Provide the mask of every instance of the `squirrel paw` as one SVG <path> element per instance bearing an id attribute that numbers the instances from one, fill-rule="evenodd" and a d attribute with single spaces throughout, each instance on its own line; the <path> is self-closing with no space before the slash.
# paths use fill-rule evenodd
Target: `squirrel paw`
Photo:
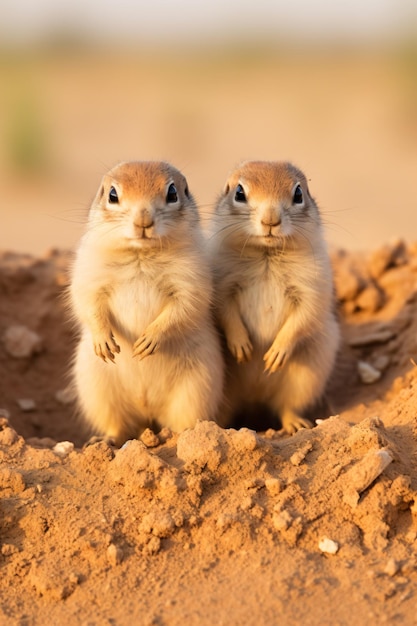
<path id="1" fill-rule="evenodd" d="M 159 337 L 153 334 L 149 331 L 145 331 L 137 340 L 134 344 L 133 349 L 133 357 L 137 357 L 141 360 L 146 357 L 152 354 L 159 349 Z"/>
<path id="2" fill-rule="evenodd" d="M 264 355 L 263 359 L 265 363 L 264 371 L 270 373 L 276 372 L 280 368 L 284 365 L 287 360 L 290 353 L 289 349 L 275 344 L 275 341 L 269 350 Z"/>
<path id="3" fill-rule="evenodd" d="M 238 363 L 248 362 L 251 359 L 253 347 L 247 333 L 243 334 L 243 333 L 239 336 L 228 338 L 228 347 L 230 351 L 235 358 Z"/>
<path id="4" fill-rule="evenodd" d="M 286 411 L 281 417 L 282 427 L 284 431 L 290 434 L 294 434 L 298 431 L 306 428 L 309 429 L 313 428 L 313 424 L 307 419 L 300 416 L 296 413 L 292 411 Z"/>
<path id="5" fill-rule="evenodd" d="M 120 347 L 116 342 L 114 337 L 111 332 L 109 333 L 104 333 L 100 335 L 97 334 L 93 336 L 93 342 L 95 354 L 99 357 L 105 362 L 109 361 L 115 363 L 115 354 L 120 353 Z"/>

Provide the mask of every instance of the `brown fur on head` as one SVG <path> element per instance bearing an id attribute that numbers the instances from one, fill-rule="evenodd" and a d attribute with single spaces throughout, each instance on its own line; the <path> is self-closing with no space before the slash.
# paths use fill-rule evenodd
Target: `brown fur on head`
<path id="1" fill-rule="evenodd" d="M 235 187 L 239 182 L 243 182 L 250 186 L 251 194 L 255 197 L 260 194 L 264 195 L 266 191 L 273 197 L 279 198 L 285 196 L 291 199 L 294 185 L 298 182 L 306 194 L 310 196 L 306 178 L 303 172 L 295 166 L 288 162 L 258 161 L 242 161 L 230 175 L 225 188 L 226 195 L 231 188 Z"/>
<path id="2" fill-rule="evenodd" d="M 244 161 L 230 174 L 217 206 L 217 213 L 223 219 L 228 218 L 232 221 L 239 222 L 239 230 L 233 231 L 231 226 L 228 231 L 229 241 L 234 240 L 236 245 L 244 242 L 245 247 L 261 247 L 273 250 L 284 246 L 297 248 L 312 244 L 312 239 L 320 232 L 321 222 L 317 206 L 309 191 L 306 178 L 302 171 L 289 162 Z"/>
<path id="3" fill-rule="evenodd" d="M 96 201 L 100 201 L 109 190 L 112 185 L 122 192 L 125 198 L 137 200 L 139 194 L 151 198 L 159 198 L 161 202 L 165 202 L 167 189 L 170 179 L 174 183 L 183 200 L 190 199 L 190 195 L 186 179 L 181 172 L 167 162 L 150 161 L 136 162 L 121 162 L 114 167 L 103 177 L 102 184 L 96 197 Z"/>
<path id="4" fill-rule="evenodd" d="M 119 247 L 150 247 L 161 244 L 162 240 L 174 242 L 178 238 L 184 237 L 188 228 L 199 220 L 197 209 L 193 198 L 189 191 L 187 181 L 180 171 L 167 162 L 124 162 L 117 165 L 104 176 L 90 210 L 89 221 L 95 228 L 101 228 L 106 235 L 107 244 Z"/>

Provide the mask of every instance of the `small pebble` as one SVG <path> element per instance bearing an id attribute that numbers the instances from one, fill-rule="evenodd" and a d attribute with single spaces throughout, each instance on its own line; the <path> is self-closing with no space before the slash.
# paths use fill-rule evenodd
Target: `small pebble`
<path id="1" fill-rule="evenodd" d="M 147 544 L 145 545 L 143 550 L 145 554 L 154 555 L 158 553 L 161 548 L 161 540 L 160 538 L 156 536 L 151 536 Z"/>
<path id="2" fill-rule="evenodd" d="M 165 538 L 171 535 L 175 529 L 175 522 L 171 515 L 168 511 L 159 511 L 155 510 L 143 517 L 141 523 L 141 530 L 147 533 L 150 533 L 160 538 Z"/>
<path id="3" fill-rule="evenodd" d="M 390 558 L 387 563 L 383 571 L 387 575 L 392 577 L 396 575 L 398 573 L 399 569 L 399 565 L 397 561 L 393 558 Z"/>
<path id="4" fill-rule="evenodd" d="M 326 537 L 323 537 L 319 542 L 318 546 L 320 550 L 321 551 L 328 554 L 332 554 L 333 555 L 337 553 L 339 549 L 339 547 L 338 543 Z"/>
<path id="5" fill-rule="evenodd" d="M 173 437 L 173 432 L 168 427 L 164 427 L 159 431 L 158 436 L 159 440 L 161 444 L 166 443 L 166 441 L 167 441 Z"/>
<path id="6" fill-rule="evenodd" d="M 52 451 L 58 456 L 62 458 L 64 458 L 70 454 L 74 449 L 74 444 L 73 442 L 65 441 L 61 441 L 63 442 L 59 442 L 53 447 Z"/>
<path id="7" fill-rule="evenodd" d="M 291 523 L 293 518 L 287 510 L 281 511 L 275 511 L 273 514 L 273 519 L 272 519 L 275 530 L 287 530 Z"/>
<path id="8" fill-rule="evenodd" d="M 13 325 L 8 327 L 3 336 L 3 340 L 6 351 L 11 356 L 15 358 L 26 358 L 38 353 L 42 350 L 42 340 L 40 336 L 25 326 L 21 325 Z"/>
<path id="9" fill-rule="evenodd" d="M 357 506 L 361 493 L 373 483 L 393 460 L 392 454 L 388 448 L 383 448 L 379 449 L 370 449 L 363 457 L 347 470 L 343 477 L 343 481 L 345 485 L 343 496 L 343 501 L 353 508 Z"/>
<path id="10" fill-rule="evenodd" d="M 283 487 L 283 485 L 281 481 L 277 478 L 269 478 L 265 480 L 265 486 L 269 494 L 273 495 L 271 496 L 277 495 L 282 491 Z"/>
<path id="11" fill-rule="evenodd" d="M 79 584 L 80 580 L 80 576 L 76 573 L 75 572 L 71 572 L 68 578 L 70 583 L 74 585 Z"/>
<path id="12" fill-rule="evenodd" d="M 119 547 L 121 546 L 117 546 L 113 543 L 110 543 L 110 544 L 107 549 L 107 558 L 110 564 L 114 566 L 119 565 L 123 560 L 123 556 L 124 558 L 123 550 Z"/>
<path id="13" fill-rule="evenodd" d="M 34 411 L 36 408 L 36 404 L 34 400 L 32 399 L 18 399 L 17 402 L 18 405 L 22 411 L 27 412 Z"/>
<path id="14" fill-rule="evenodd" d="M 159 438 L 151 429 L 147 428 L 142 434 L 139 439 L 144 443 L 147 448 L 151 448 L 156 447 L 161 444 Z"/>
<path id="15" fill-rule="evenodd" d="M 358 361 L 357 367 L 359 376 L 362 383 L 367 384 L 372 384 L 377 381 L 381 378 L 381 372 L 377 369 L 368 363 L 364 361 Z"/>
<path id="16" fill-rule="evenodd" d="M 304 460 L 308 453 L 312 450 L 313 446 L 312 442 L 309 441 L 303 446 L 296 451 L 290 458 L 290 462 L 295 466 L 299 466 Z"/>
<path id="17" fill-rule="evenodd" d="M 1 430 L 0 431 L 0 443 L 1 445 L 10 446 L 17 442 L 19 438 L 19 436 L 15 430 L 10 427 L 6 427 Z"/>

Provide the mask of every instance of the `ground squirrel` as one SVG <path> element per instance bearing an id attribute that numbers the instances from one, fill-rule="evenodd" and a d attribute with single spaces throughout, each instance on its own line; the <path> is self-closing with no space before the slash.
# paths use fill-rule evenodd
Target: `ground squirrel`
<path id="1" fill-rule="evenodd" d="M 170 164 L 162 162 L 127 162 L 118 165 L 105 175 L 90 209 L 87 228 L 76 254 L 69 294 L 74 315 L 81 327 L 81 336 L 76 354 L 73 371 L 80 408 L 93 431 L 120 444 L 129 438 L 138 436 L 146 426 L 167 427 L 178 432 L 198 422 L 215 418 L 222 392 L 223 365 L 219 338 L 213 324 L 211 311 L 212 289 L 210 269 L 205 255 L 197 208 L 183 175 Z"/>
<path id="2" fill-rule="evenodd" d="M 288 433 L 312 425 L 305 417 L 304 411 L 320 399 L 333 367 L 339 343 L 339 326 L 335 316 L 332 273 L 317 206 L 310 194 L 305 175 L 288 162 L 244 162 L 231 173 L 213 214 L 209 247 L 214 273 L 217 317 L 228 347 L 227 354 L 225 404 L 219 420 L 224 427 L 230 425 L 234 415 L 262 405 L 281 419 L 282 426 Z"/>

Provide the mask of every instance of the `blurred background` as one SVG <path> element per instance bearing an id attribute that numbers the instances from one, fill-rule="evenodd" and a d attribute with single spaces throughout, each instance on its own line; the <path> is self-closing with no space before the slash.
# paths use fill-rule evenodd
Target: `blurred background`
<path id="1" fill-rule="evenodd" d="M 417 240 L 417 5 L 414 0 L 351 0 L 347 3 L 330 3 L 326 0 L 211 0 L 205 4 L 190 0 L 120 0 L 116 3 L 108 0 L 2 0 L 0 26 L 0 248 L 41 254 L 51 247 L 74 247 L 82 231 L 88 207 L 103 173 L 120 160 L 168 159 L 184 172 L 204 216 L 209 213 L 230 169 L 242 159 L 291 160 L 306 172 L 312 192 L 321 207 L 328 240 L 333 246 L 367 250 L 398 237 Z"/>

